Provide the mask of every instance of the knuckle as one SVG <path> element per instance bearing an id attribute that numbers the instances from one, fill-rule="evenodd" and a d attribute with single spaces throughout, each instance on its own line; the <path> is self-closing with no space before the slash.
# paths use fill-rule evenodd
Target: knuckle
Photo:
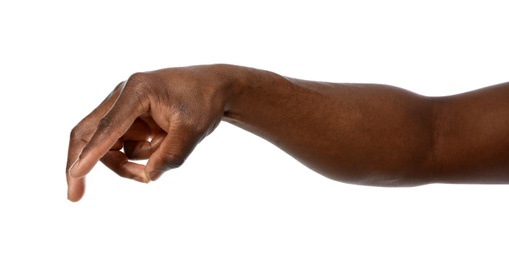
<path id="1" fill-rule="evenodd" d="M 94 129 L 90 129 L 92 128 L 86 123 L 88 123 L 86 119 L 86 118 L 83 120 L 72 129 L 70 133 L 70 140 L 76 140 L 74 141 L 80 140 L 84 141 L 93 133 Z"/>
<path id="2" fill-rule="evenodd" d="M 168 152 L 164 152 L 163 155 L 163 162 L 164 160 L 166 170 L 177 168 L 183 165 L 185 161 L 185 156 L 178 154 Z"/>
<path id="3" fill-rule="evenodd" d="M 154 77 L 148 73 L 139 72 L 131 75 L 125 84 L 124 91 L 127 96 L 132 99 L 140 102 L 140 104 L 143 104 L 143 101 L 146 101 L 151 92 L 150 88 L 154 85 Z"/>
<path id="4" fill-rule="evenodd" d="M 82 129 L 76 126 L 71 131 L 71 133 L 69 139 L 71 143 L 74 143 L 80 141 L 85 141 L 85 136 Z"/>
<path id="5" fill-rule="evenodd" d="M 107 115 L 105 116 L 99 120 L 97 127 L 98 129 L 107 130 L 111 129 L 114 124 L 112 119 Z"/>
<path id="6" fill-rule="evenodd" d="M 114 137 L 118 139 L 121 138 L 122 134 L 121 134 L 116 126 L 117 124 L 114 120 L 107 115 L 100 120 L 97 126 L 96 135 L 99 135 L 102 139 L 106 136 L 110 136 Z"/>
<path id="7" fill-rule="evenodd" d="M 126 88 L 131 90 L 142 91 L 146 89 L 147 87 L 151 85 L 152 79 L 153 77 L 148 73 L 142 72 L 139 72 L 132 74 L 129 78 L 126 83 Z"/>
<path id="8" fill-rule="evenodd" d="M 119 130 L 117 126 L 118 124 L 113 118 L 108 115 L 105 115 L 99 122 L 97 126 L 97 130 L 96 133 L 100 133 L 100 135 L 109 135 L 113 136 L 118 139 L 122 137 L 122 133 Z"/>
<path id="9" fill-rule="evenodd" d="M 83 132 L 81 128 L 78 126 L 76 126 L 71 130 L 70 135 L 70 139 L 73 140 L 79 139 L 83 136 L 82 132 Z"/>

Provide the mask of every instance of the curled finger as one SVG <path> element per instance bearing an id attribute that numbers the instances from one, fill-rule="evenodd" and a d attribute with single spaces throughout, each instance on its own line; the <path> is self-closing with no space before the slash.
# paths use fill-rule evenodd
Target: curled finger
<path id="1" fill-rule="evenodd" d="M 141 182 L 148 183 L 150 180 L 145 176 L 144 171 L 145 166 L 131 162 L 129 160 L 125 154 L 120 151 L 114 150 L 110 150 L 101 158 L 101 162 L 110 169 L 117 174 L 122 177 L 135 180 Z"/>

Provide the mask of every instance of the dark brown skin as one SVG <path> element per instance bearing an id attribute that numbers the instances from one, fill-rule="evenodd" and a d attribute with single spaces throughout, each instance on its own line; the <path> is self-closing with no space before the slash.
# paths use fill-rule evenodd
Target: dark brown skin
<path id="1" fill-rule="evenodd" d="M 67 166 L 68 200 L 79 201 L 84 193 L 85 177 L 99 160 L 119 175 L 142 182 L 156 180 L 166 171 L 180 166 L 200 141 L 213 131 L 222 119 L 268 140 L 313 170 L 337 181 L 364 185 L 385 186 L 412 186 L 433 183 L 478 183 L 509 184 L 509 82 L 450 97 L 426 97 L 391 86 L 372 84 L 343 84 L 315 82 L 286 78 L 268 71 L 229 65 L 206 65 L 181 68 L 173 68 L 134 74 L 126 81 L 119 84 L 107 98 L 72 130 L 68 154 Z M 148 159 L 146 166 L 133 163 L 134 159 Z"/>

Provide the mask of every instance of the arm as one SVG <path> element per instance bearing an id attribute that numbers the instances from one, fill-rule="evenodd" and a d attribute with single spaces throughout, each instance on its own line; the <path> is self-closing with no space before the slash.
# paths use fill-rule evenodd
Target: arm
<path id="1" fill-rule="evenodd" d="M 71 134 L 67 169 L 69 200 L 78 201 L 83 194 L 85 176 L 99 159 L 121 176 L 145 182 L 157 179 L 164 171 L 180 166 L 195 146 L 223 120 L 229 122 L 266 139 L 282 149 L 310 168 L 332 179 L 350 183 L 384 186 L 409 186 L 437 182 L 468 183 L 505 183 L 509 178 L 503 173 L 509 166 L 502 158 L 507 158 L 509 138 L 503 138 L 509 127 L 509 107 L 503 101 L 503 96 L 508 94 L 509 88 L 502 85 L 452 97 L 436 98 L 423 97 L 402 89 L 389 86 L 370 84 L 337 84 L 306 81 L 287 78 L 266 71 L 227 65 L 214 65 L 170 69 L 134 74 L 127 82 L 121 83 L 102 104 L 74 128 Z M 135 164 L 129 159 L 149 159 L 146 166 Z"/>
<path id="2" fill-rule="evenodd" d="M 304 81 L 272 75 L 267 84 L 244 84 L 245 93 L 237 97 L 238 101 L 225 116 L 225 120 L 267 139 L 312 169 L 335 180 L 357 184 L 381 186 L 410 186 L 431 183 L 509 183 L 509 82 L 449 97 L 425 97 L 391 86 L 371 84 L 338 84 Z"/>
<path id="3" fill-rule="evenodd" d="M 432 182 L 451 183 L 494 184 L 509 184 L 509 83 L 504 83 L 453 96 L 437 98 L 437 104 L 435 134 L 436 138 L 434 151 L 435 155 L 435 170 Z"/>
<path id="4" fill-rule="evenodd" d="M 224 120 L 258 135 L 279 147 L 310 168 L 332 179 L 344 182 L 368 185 L 387 186 L 405 186 L 422 184 L 429 181 L 429 174 L 433 169 L 433 152 L 434 100 L 400 89 L 384 85 L 366 84 L 337 84 L 307 81 L 285 78 L 268 72 L 252 71 L 250 76 L 240 85 L 244 86 L 225 115 Z"/>

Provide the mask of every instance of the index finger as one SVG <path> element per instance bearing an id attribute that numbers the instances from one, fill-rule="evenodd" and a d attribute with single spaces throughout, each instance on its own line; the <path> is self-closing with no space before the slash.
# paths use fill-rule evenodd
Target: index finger
<path id="1" fill-rule="evenodd" d="M 91 171 L 95 165 L 125 133 L 133 123 L 135 119 L 147 111 L 149 107 L 149 102 L 143 93 L 147 93 L 140 84 L 139 80 L 132 81 L 129 79 L 120 94 L 118 98 L 111 108 L 99 121 L 96 129 L 89 141 L 86 144 L 69 172 L 70 176 L 74 178 L 81 178 Z"/>
<path id="2" fill-rule="evenodd" d="M 101 104 L 79 123 L 71 132 L 69 144 L 66 168 L 66 177 L 68 189 L 68 199 L 72 201 L 78 201 L 83 195 L 85 187 L 85 182 L 84 178 L 80 179 L 76 179 L 69 176 L 69 172 L 74 166 L 83 149 L 92 136 L 99 121 L 110 109 L 118 97 L 126 82 L 122 82 L 115 87 L 115 88 L 101 103 Z"/>

